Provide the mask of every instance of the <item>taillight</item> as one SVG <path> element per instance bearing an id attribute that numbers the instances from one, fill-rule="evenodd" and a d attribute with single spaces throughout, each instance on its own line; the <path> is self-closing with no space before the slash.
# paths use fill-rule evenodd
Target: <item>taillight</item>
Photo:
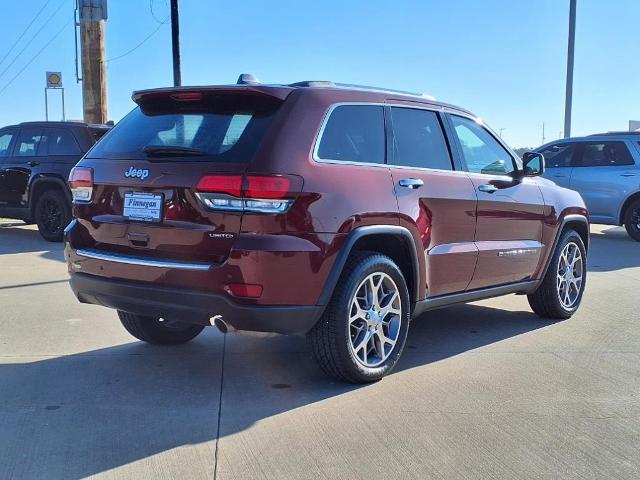
<path id="1" fill-rule="evenodd" d="M 292 196 L 300 190 L 293 187 L 294 183 L 301 188 L 301 178 L 293 176 L 276 176 L 250 175 L 242 177 L 235 175 L 214 175 L 202 177 L 196 188 L 196 195 L 204 205 L 213 210 L 226 210 L 268 213 L 284 213 L 293 202 Z"/>
<path id="2" fill-rule="evenodd" d="M 88 202 L 91 200 L 93 191 L 93 169 L 86 167 L 74 167 L 70 173 L 68 182 L 72 195 L 73 201 L 80 202 Z"/>
<path id="3" fill-rule="evenodd" d="M 271 199 L 279 199 L 283 198 L 290 192 L 291 182 L 288 177 L 268 176 L 248 176 L 246 180 L 246 185 L 245 196 L 250 198 Z"/>
<path id="4" fill-rule="evenodd" d="M 206 176 L 201 178 L 196 188 L 198 192 L 217 193 L 225 193 L 233 196 L 240 197 L 242 194 L 242 176 L 227 176 L 222 175 L 218 176 Z"/>

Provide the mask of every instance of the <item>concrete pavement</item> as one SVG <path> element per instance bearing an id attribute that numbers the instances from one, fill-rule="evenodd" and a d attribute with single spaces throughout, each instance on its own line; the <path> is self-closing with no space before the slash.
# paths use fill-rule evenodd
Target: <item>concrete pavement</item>
<path id="1" fill-rule="evenodd" d="M 587 290 L 581 310 L 569 321 L 555 323 L 538 319 L 530 311 L 524 297 L 512 296 L 431 312 L 412 323 L 407 348 L 397 371 L 379 383 L 358 387 L 334 383 L 319 372 L 302 338 L 228 335 L 210 329 L 188 345 L 164 348 L 145 345 L 128 336 L 111 310 L 78 304 L 69 289 L 60 245 L 43 241 L 33 226 L 13 226 L 0 222 L 0 479 L 47 478 L 213 478 L 225 479 L 528 478 L 640 478 L 640 244 L 630 240 L 621 228 L 593 226 Z"/>

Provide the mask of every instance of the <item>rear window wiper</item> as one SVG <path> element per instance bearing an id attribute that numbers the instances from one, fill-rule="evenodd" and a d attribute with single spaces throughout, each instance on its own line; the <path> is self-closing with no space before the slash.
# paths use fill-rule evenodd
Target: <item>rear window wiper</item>
<path id="1" fill-rule="evenodd" d="M 205 156 L 209 153 L 200 149 L 180 146 L 162 145 L 148 145 L 143 148 L 143 152 L 150 157 L 160 157 L 183 156 Z"/>

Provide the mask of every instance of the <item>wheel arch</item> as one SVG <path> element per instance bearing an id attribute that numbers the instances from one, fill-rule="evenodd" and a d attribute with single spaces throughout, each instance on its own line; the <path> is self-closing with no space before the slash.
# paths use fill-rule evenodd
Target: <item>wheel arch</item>
<path id="1" fill-rule="evenodd" d="M 557 247 L 560 238 L 563 232 L 569 228 L 574 229 L 580 236 L 588 253 L 589 245 L 589 220 L 584 215 L 578 214 L 566 214 L 561 220 L 554 239 L 551 251 L 546 261 L 546 263 L 538 281 L 539 285 L 544 279 L 553 258 L 553 253 Z"/>
<path id="2" fill-rule="evenodd" d="M 318 305 L 326 305 L 330 299 L 350 254 L 355 251 L 371 251 L 389 256 L 398 265 L 406 280 L 412 307 L 419 298 L 419 288 L 420 284 L 419 277 L 420 267 L 415 243 L 411 234 L 406 228 L 398 226 L 364 226 L 354 230 L 349 234 L 336 259 L 318 301 Z"/>
<path id="3" fill-rule="evenodd" d="M 626 211 L 630 204 L 635 201 L 640 199 L 640 191 L 636 191 L 628 196 L 623 203 L 620 209 L 618 216 L 618 225 L 624 225 Z"/>
<path id="4" fill-rule="evenodd" d="M 71 197 L 69 189 L 66 182 L 61 178 L 54 176 L 47 176 L 43 175 L 35 178 L 31 184 L 29 194 L 29 209 L 31 217 L 33 218 L 37 201 L 40 195 L 48 190 L 57 190 L 63 193 L 70 204 L 71 204 Z"/>

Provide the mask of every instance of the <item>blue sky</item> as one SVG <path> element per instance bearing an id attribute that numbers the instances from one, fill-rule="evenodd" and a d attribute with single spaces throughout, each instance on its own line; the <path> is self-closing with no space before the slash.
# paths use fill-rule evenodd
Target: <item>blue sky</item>
<path id="1" fill-rule="evenodd" d="M 563 127 L 568 0 L 511 1 L 507 0 L 327 0 L 320 2 L 249 0 L 180 0 L 183 84 L 233 83 L 241 72 L 251 72 L 266 84 L 312 79 L 325 79 L 429 93 L 438 99 L 463 106 L 484 118 L 496 131 L 504 127 L 503 137 L 514 147 L 540 145 L 544 121 L 547 141 L 558 137 Z M 640 0 L 578 0 L 573 123 L 573 135 L 627 128 L 628 119 L 640 119 L 640 27 Z M 45 10 L 0 67 L 0 124 L 43 119 L 45 70 L 61 70 L 66 88 L 67 118 L 82 118 L 81 90 L 75 79 L 72 13 L 75 0 L 49 0 Z M 168 0 L 110 0 L 106 32 L 108 60 L 130 51 L 157 28 L 157 32 L 132 53 L 108 63 L 109 117 L 117 121 L 133 107 L 129 94 L 136 89 L 171 85 L 172 73 L 169 24 L 157 23 L 169 17 Z M 0 60 L 47 0 L 25 0 L 4 3 L 3 28 L 0 32 Z M 51 119 L 61 118 L 58 92 L 50 93 Z M 28 64 L 50 39 L 54 39 L 32 63 Z M 44 23 L 41 32 L 23 48 Z"/>

